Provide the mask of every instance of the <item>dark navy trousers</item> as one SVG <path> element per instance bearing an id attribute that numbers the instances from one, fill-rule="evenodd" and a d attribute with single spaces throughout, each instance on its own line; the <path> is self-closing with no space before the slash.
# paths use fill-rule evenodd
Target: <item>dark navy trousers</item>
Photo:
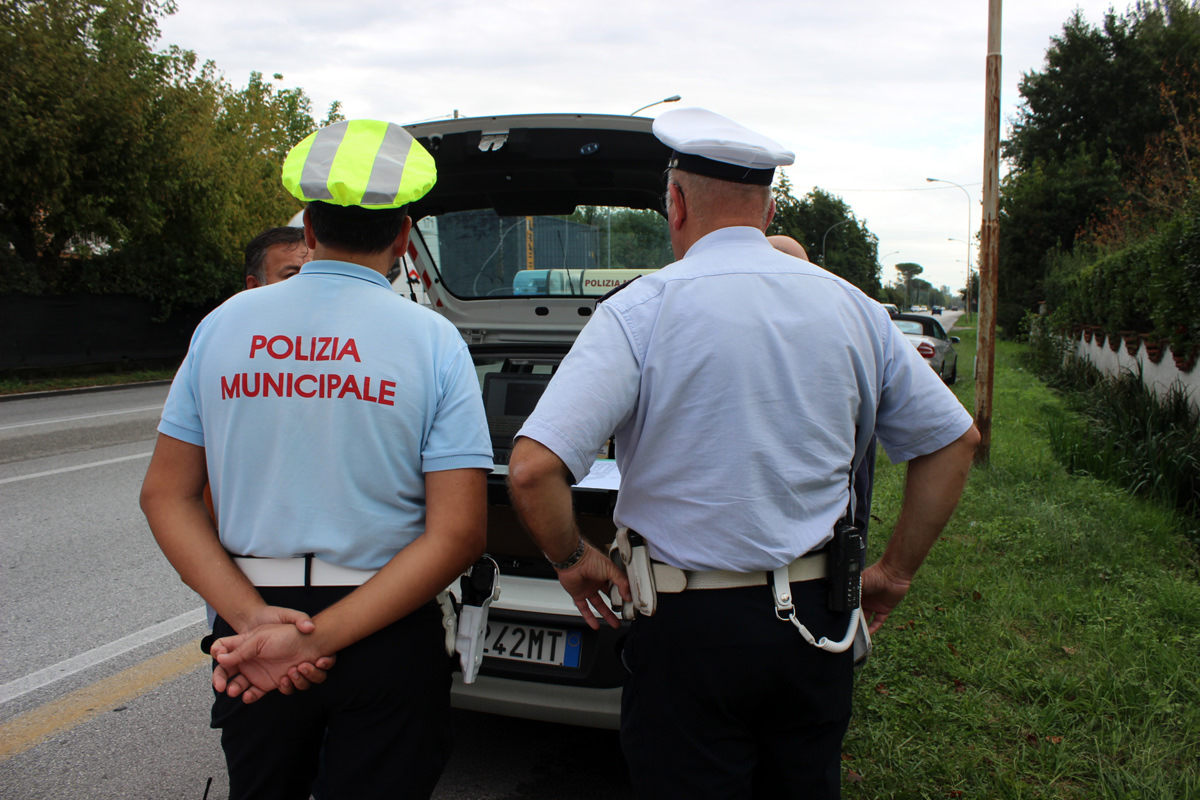
<path id="1" fill-rule="evenodd" d="M 324 683 L 286 697 L 276 691 L 249 705 L 223 695 L 215 696 L 211 726 L 220 730 L 228 768 L 231 800 L 307 800 L 319 770 L 321 800 L 377 798 L 429 798 L 449 757 L 451 745 L 449 692 L 451 676 L 440 612 L 433 602 L 337 654 L 337 661 Z M 267 603 L 316 614 L 353 590 L 342 587 L 259 588 Z M 231 627 L 218 617 L 213 631 L 217 637 L 233 634 Z"/>
<path id="2" fill-rule="evenodd" d="M 623 655 L 631 672 L 622 697 L 622 745 L 638 798 L 772 798 L 840 798 L 841 744 L 850 719 L 853 668 L 851 651 L 832 655 L 807 643 L 792 624 L 777 619 L 769 585 L 659 595 L 656 615 L 635 620 Z M 840 641 L 845 634 L 850 614 L 829 612 L 826 607 L 827 582 L 817 580 L 791 584 L 799 620 L 817 637 Z"/>

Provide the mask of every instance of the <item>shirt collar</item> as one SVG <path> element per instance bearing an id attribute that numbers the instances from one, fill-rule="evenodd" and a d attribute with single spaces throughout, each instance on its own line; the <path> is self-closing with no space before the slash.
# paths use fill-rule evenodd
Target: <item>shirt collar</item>
<path id="1" fill-rule="evenodd" d="M 710 248 L 731 244 L 760 243 L 767 247 L 771 247 L 762 230 L 751 226 L 732 226 L 718 229 L 707 234 L 694 242 L 685 255 L 685 258 L 693 255 L 697 255 Z"/>
<path id="2" fill-rule="evenodd" d="M 327 274 L 355 278 L 370 282 L 391 290 L 391 286 L 385 276 L 370 268 L 345 262 L 330 260 L 314 260 L 303 265 L 298 275 L 310 275 Z"/>

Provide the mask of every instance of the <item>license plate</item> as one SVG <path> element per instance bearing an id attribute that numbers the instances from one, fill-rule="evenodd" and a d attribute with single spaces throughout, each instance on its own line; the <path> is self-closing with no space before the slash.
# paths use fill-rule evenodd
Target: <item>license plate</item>
<path id="1" fill-rule="evenodd" d="M 488 625 L 485 640 L 484 655 L 497 658 L 576 668 L 580 662 L 581 634 L 575 631 L 518 624 L 497 622 Z"/>

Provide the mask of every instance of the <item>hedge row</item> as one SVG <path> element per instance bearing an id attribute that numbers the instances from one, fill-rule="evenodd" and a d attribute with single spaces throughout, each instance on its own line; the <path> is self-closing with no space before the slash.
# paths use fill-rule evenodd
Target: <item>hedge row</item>
<path id="1" fill-rule="evenodd" d="M 1064 329 L 1082 325 L 1096 326 L 1113 338 L 1135 332 L 1148 341 L 1169 344 L 1176 355 L 1193 362 L 1200 347 L 1200 199 L 1194 199 L 1172 219 L 1150 236 L 1119 250 L 1097 253 L 1078 246 L 1075 253 L 1058 257 L 1050 264 L 1046 279 L 1046 296 L 1056 324 Z"/>

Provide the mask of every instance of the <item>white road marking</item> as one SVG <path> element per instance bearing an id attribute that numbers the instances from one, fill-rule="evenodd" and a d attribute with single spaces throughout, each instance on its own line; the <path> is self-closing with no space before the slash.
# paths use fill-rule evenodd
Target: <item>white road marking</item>
<path id="1" fill-rule="evenodd" d="M 187 612 L 112 642 L 5 684 L 0 685 L 0 705 L 39 689 L 139 647 L 206 621 L 206 610 L 202 607 Z"/>
<path id="2" fill-rule="evenodd" d="M 38 421 L 0 425 L 0 431 L 25 427 L 66 422 L 71 422 L 95 418 L 125 414 L 140 413 L 147 411 L 161 411 L 163 407 L 162 403 L 154 406 L 141 407 L 118 411 L 104 412 Z"/>
<path id="3" fill-rule="evenodd" d="M 148 452 L 140 454 L 110 459 L 35 473 L 0 479 L 0 485 L 81 470 L 101 466 L 149 457 L 152 453 Z"/>

